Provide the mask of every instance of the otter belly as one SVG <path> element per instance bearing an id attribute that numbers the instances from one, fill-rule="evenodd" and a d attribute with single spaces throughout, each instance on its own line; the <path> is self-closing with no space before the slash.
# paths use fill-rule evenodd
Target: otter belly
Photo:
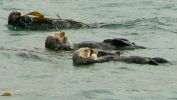
<path id="1" fill-rule="evenodd" d="M 81 22 L 77 22 L 72 20 L 64 19 L 53 19 L 53 21 L 51 22 L 35 22 L 25 23 L 25 26 L 21 28 L 25 28 L 31 30 L 43 30 L 58 29 L 62 29 L 77 28 L 89 28 L 89 27 L 88 25 Z M 20 27 L 19 24 L 18 26 Z"/>
<path id="2" fill-rule="evenodd" d="M 77 22 L 73 20 L 63 19 L 56 19 L 58 20 L 53 20 L 52 24 L 53 24 L 56 29 L 65 28 L 79 28 L 84 27 L 84 24 L 81 22 Z"/>

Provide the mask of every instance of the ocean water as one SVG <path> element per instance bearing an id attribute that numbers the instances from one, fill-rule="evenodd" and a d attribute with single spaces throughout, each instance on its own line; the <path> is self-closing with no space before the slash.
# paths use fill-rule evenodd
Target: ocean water
<path id="1" fill-rule="evenodd" d="M 176 53 L 177 49 L 176 42 L 177 44 L 177 28 L 176 30 L 177 22 L 176 12 L 177 10 L 177 0 L 36 0 L 1 0 L 0 3 L 0 48 L 0 95 L 6 92 L 13 94 L 9 97 L 0 96 L 0 100 L 177 100 L 177 61 Z M 161 64 L 157 66 L 134 64 L 130 64 L 122 62 L 111 62 L 88 65 L 80 67 L 74 66 L 72 60 L 72 56 L 73 52 L 69 52 L 63 51 L 59 53 L 46 50 L 44 46 L 45 40 L 48 35 L 55 32 L 61 32 L 61 30 L 65 32 L 72 42 L 89 41 L 101 41 L 108 38 L 126 38 L 139 45 L 148 47 L 148 49 L 141 49 L 129 51 L 122 51 L 121 55 L 126 56 L 135 55 L 153 57 L 162 57 L 167 59 L 173 63 L 171 64 Z M 23 13 L 26 14 L 33 11 L 39 11 L 47 17 L 57 18 L 56 14 L 60 15 L 61 18 L 73 19 L 77 21 L 88 23 L 98 23 L 103 22 L 111 24 L 101 28 L 85 29 L 67 29 L 43 31 L 18 30 L 8 27 L 7 23 L 8 15 L 12 10 L 19 10 Z M 114 50 L 109 52 L 115 52 Z"/>

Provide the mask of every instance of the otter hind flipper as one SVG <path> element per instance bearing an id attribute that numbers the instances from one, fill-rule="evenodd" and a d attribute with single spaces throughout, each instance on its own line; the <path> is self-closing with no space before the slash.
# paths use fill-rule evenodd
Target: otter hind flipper
<path id="1" fill-rule="evenodd" d="M 124 38 L 115 38 L 113 39 L 107 39 L 102 42 L 106 43 L 110 43 L 115 46 L 130 46 L 131 44 L 132 43 L 128 40 Z"/>
<path id="2" fill-rule="evenodd" d="M 157 57 L 151 59 L 153 59 L 153 60 L 159 63 L 169 63 L 169 61 L 163 58 Z"/>
<path id="3" fill-rule="evenodd" d="M 106 39 L 102 42 L 107 43 L 111 43 L 112 41 L 112 39 Z"/>

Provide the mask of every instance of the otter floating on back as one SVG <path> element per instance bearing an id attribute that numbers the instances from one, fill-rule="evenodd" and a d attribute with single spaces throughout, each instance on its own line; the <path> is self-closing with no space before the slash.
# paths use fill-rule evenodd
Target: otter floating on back
<path id="1" fill-rule="evenodd" d="M 131 43 L 129 40 L 122 38 L 107 39 L 102 42 L 89 41 L 85 41 L 77 43 L 71 43 L 67 36 L 66 36 L 65 32 L 57 32 L 59 33 L 54 33 L 49 35 L 46 39 L 45 43 L 45 47 L 50 49 L 53 50 L 57 49 L 60 50 L 60 49 L 67 50 L 75 50 L 82 47 L 96 48 L 106 50 L 110 50 L 108 49 L 115 50 L 128 50 L 141 49 L 145 49 L 145 47 L 136 45 L 135 43 Z"/>
<path id="2" fill-rule="evenodd" d="M 163 58 L 157 57 L 153 58 L 149 57 L 135 56 L 127 56 L 129 57 L 124 56 L 120 56 L 120 53 L 111 53 L 105 52 L 103 51 L 99 53 L 99 51 L 96 51 L 92 49 L 85 47 L 87 48 L 79 48 L 78 51 L 77 49 L 73 55 L 73 63 L 79 65 L 83 65 L 97 63 L 101 63 L 111 61 L 118 61 L 130 63 L 143 64 L 158 65 L 158 63 L 169 63 L 169 61 Z"/>
<path id="3" fill-rule="evenodd" d="M 20 13 L 22 12 L 16 11 L 14 11 L 10 13 L 8 19 L 8 24 L 16 27 L 20 27 L 24 29 L 35 30 L 41 30 L 58 29 L 75 28 L 91 28 L 100 27 L 100 26 L 105 24 L 102 23 L 97 23 L 99 24 L 92 23 L 94 24 L 88 24 L 72 20 L 73 19 L 63 19 L 59 18 L 57 19 L 49 18 L 45 18 L 41 13 L 37 12 L 32 12 L 28 14 L 24 15 Z M 33 15 L 35 17 L 32 17 Z M 58 14 L 57 16 L 59 17 Z M 30 16 L 31 14 L 32 16 Z"/>

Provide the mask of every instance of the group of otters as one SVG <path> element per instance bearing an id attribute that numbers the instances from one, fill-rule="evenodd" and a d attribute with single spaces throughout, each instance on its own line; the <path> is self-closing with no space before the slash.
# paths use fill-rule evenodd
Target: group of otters
<path id="1" fill-rule="evenodd" d="M 133 41 L 133 43 L 128 40 L 124 38 L 120 38 L 106 39 L 101 42 L 90 41 L 86 41 L 77 43 L 72 43 L 68 38 L 65 33 L 66 32 L 59 32 L 50 35 L 46 38 L 45 45 L 46 48 L 53 50 L 64 50 L 68 51 L 71 50 L 75 50 L 75 51 L 72 58 L 73 59 L 73 63 L 77 65 L 84 65 L 96 63 L 100 63 L 112 61 L 120 61 L 129 63 L 146 64 L 157 65 L 160 63 L 170 63 L 169 61 L 165 59 L 160 57 L 156 57 L 152 58 L 151 57 L 133 56 L 120 56 L 120 52 L 118 51 L 114 53 L 105 51 L 102 50 L 127 50 L 142 49 L 146 49 L 146 47 L 136 45 Z M 21 14 L 22 13 L 18 11 L 14 11 L 9 14 L 8 20 L 8 24 L 12 26 L 30 30 L 42 30 L 72 28 L 91 28 L 100 27 L 106 24 L 102 23 L 100 23 L 94 24 L 96 23 L 88 24 L 84 23 L 75 21 L 70 19 L 62 19 L 57 15 L 59 17 L 58 19 L 46 18 L 40 13 L 38 12 L 32 12 L 25 15 Z M 94 48 L 98 49 L 101 51 L 94 50 Z"/>

